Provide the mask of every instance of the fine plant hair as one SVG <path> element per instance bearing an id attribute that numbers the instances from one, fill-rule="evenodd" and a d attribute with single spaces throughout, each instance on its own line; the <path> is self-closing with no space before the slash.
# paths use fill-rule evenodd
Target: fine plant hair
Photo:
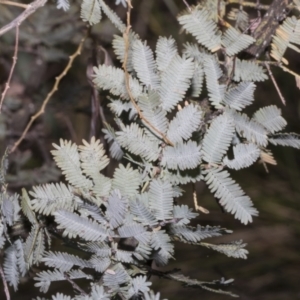
<path id="1" fill-rule="evenodd" d="M 22 195 L 9 195 L 5 180 L 7 168 L 7 153 L 3 156 L 0 172 L 1 195 L 0 234 L 0 250 L 4 257 L 0 270 L 7 298 L 9 294 L 7 284 L 17 291 L 21 279 L 35 266 L 44 268 L 34 275 L 36 291 L 47 293 L 52 282 L 69 281 L 76 295 L 72 298 L 61 293 L 51 296 L 54 300 L 131 299 L 159 299 L 160 295 L 150 289 L 152 275 L 174 280 L 186 285 L 234 297 L 238 295 L 222 289 L 234 280 L 222 278 L 208 283 L 187 277 L 178 270 L 160 271 L 158 267 L 165 266 L 176 256 L 174 241 L 190 244 L 195 247 L 205 247 L 237 259 L 246 259 L 248 252 L 242 239 L 225 244 L 215 244 L 206 239 L 232 233 L 229 229 L 202 224 L 190 225 L 204 209 L 198 205 L 196 195 L 190 206 L 180 204 L 177 198 L 183 195 L 182 185 L 203 181 L 226 213 L 230 213 L 244 225 L 251 223 L 258 213 L 251 199 L 231 177 L 231 173 L 250 166 L 258 161 L 266 165 L 276 163 L 269 146 L 276 145 L 300 148 L 300 135 L 282 132 L 287 124 L 276 105 L 263 106 L 250 116 L 244 110 L 254 102 L 257 84 L 268 79 L 269 70 L 264 63 L 243 55 L 257 41 L 248 29 L 249 17 L 242 7 L 238 10 L 231 10 L 226 19 L 216 2 L 226 6 L 224 1 L 202 1 L 199 5 L 187 8 L 178 17 L 179 25 L 195 40 L 179 47 L 173 37 L 159 37 L 154 51 L 135 32 L 130 23 L 131 1 L 127 1 L 127 23 L 123 22 L 103 0 L 82 0 L 80 17 L 91 26 L 98 23 L 106 15 L 120 33 L 113 37 L 112 46 L 122 68 L 106 64 L 94 66 L 93 83 L 98 89 L 109 93 L 109 107 L 114 116 L 114 124 L 107 124 L 103 132 L 109 147 L 108 154 L 99 139 L 94 137 L 80 145 L 61 139 L 51 152 L 57 166 L 64 176 L 64 181 L 35 186 L 28 190 L 22 189 Z M 288 47 L 294 50 L 299 41 L 299 21 L 295 16 L 286 18 L 272 39 L 271 56 L 281 68 L 286 68 L 284 54 Z M 25 237 L 10 237 L 11 229 L 22 221 L 21 217 L 27 220 L 30 230 Z M 114 159 L 119 161 L 111 178 L 105 175 L 104 170 Z M 63 242 L 65 251 L 55 251 L 53 240 Z M 70 2 L 59 0 L 56 7 L 67 11 Z M 90 285 L 79 286 L 75 280 L 85 278 Z M 294 1 L 296 10 L 300 1 Z M 287 35 L 279 35 L 281 29 Z"/>

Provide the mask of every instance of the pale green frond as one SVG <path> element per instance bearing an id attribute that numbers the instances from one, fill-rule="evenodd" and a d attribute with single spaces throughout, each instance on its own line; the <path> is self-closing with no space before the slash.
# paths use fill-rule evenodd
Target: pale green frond
<path id="1" fill-rule="evenodd" d="M 34 261 L 34 252 L 36 248 L 36 246 L 39 240 L 38 241 L 39 235 L 41 230 L 39 226 L 35 225 L 33 226 L 32 226 L 31 230 L 25 242 L 24 247 L 24 255 L 28 270 L 33 263 Z"/>
<path id="2" fill-rule="evenodd" d="M 92 284 L 92 290 L 90 294 L 90 296 L 82 295 L 77 295 L 75 298 L 75 300 L 110 300 L 112 296 L 111 294 L 107 293 L 108 292 L 104 290 L 104 287 L 97 284 Z"/>
<path id="3" fill-rule="evenodd" d="M 164 258 L 168 259 L 171 258 L 174 253 L 174 246 L 171 242 L 170 236 L 164 231 L 166 230 L 161 230 L 157 231 L 153 231 L 152 233 L 151 246 L 154 250 L 158 250 L 158 254 Z"/>
<path id="4" fill-rule="evenodd" d="M 170 170 L 163 170 L 163 175 L 162 177 L 166 180 L 167 180 L 172 184 L 176 185 L 181 184 L 186 184 L 192 182 L 194 183 L 201 180 L 201 168 L 199 167 L 194 168 L 196 169 L 188 169 L 183 171 L 181 170 L 172 171 Z M 200 155 L 200 162 L 201 160 L 201 153 Z"/>
<path id="5" fill-rule="evenodd" d="M 147 87 L 154 89 L 158 89 L 160 83 L 160 79 L 157 73 L 157 68 L 153 53 L 150 47 L 145 43 L 143 43 L 139 40 L 135 40 L 133 44 L 133 66 L 135 70 L 140 81 Z"/>
<path id="6" fill-rule="evenodd" d="M 59 210 L 54 213 L 55 221 L 59 224 L 57 228 L 60 229 L 64 229 L 63 236 L 67 236 L 69 238 L 74 238 L 78 237 L 83 239 L 87 241 L 98 241 L 96 240 L 103 241 L 108 235 L 107 230 L 102 226 L 95 222 L 90 221 L 89 219 L 83 218 L 78 215 L 77 214 L 62 210 Z"/>
<path id="7" fill-rule="evenodd" d="M 199 63 L 195 62 L 194 73 L 192 79 L 192 97 L 199 97 L 202 91 L 204 76 L 204 71 L 202 65 Z"/>
<path id="8" fill-rule="evenodd" d="M 152 212 L 158 221 L 159 220 L 164 220 L 171 219 L 173 216 L 173 192 L 171 184 L 167 181 L 164 181 L 159 179 L 155 179 L 151 181 L 149 189 L 149 206 Z"/>
<path id="9" fill-rule="evenodd" d="M 120 160 L 124 154 L 123 150 L 122 150 L 120 145 L 117 141 L 117 137 L 113 128 L 108 124 L 106 124 L 106 128 L 101 130 L 104 132 L 104 137 L 110 145 L 109 149 L 111 157 L 115 159 Z"/>
<path id="10" fill-rule="evenodd" d="M 128 251 L 117 249 L 116 248 L 114 255 L 114 260 L 118 261 L 116 262 L 127 263 L 134 263 L 135 261 L 133 257 L 133 253 L 132 251 Z"/>
<path id="11" fill-rule="evenodd" d="M 148 94 L 149 95 L 144 95 L 140 97 L 139 96 L 138 103 L 139 106 L 142 111 L 143 115 L 151 124 L 152 125 L 162 133 L 165 134 L 167 129 L 168 124 L 168 120 L 166 116 L 166 111 L 162 110 L 160 98 L 157 92 L 150 90 Z M 151 131 L 151 129 L 147 123 L 143 122 L 146 127 Z M 154 134 L 157 132 L 153 132 Z"/>
<path id="12" fill-rule="evenodd" d="M 173 210 L 173 218 L 177 220 L 176 224 L 178 225 L 182 225 L 189 224 L 191 219 L 193 219 L 199 215 L 198 213 L 192 212 L 192 208 L 190 208 L 186 205 L 174 205 Z"/>
<path id="13" fill-rule="evenodd" d="M 220 108 L 222 107 L 221 103 L 224 97 L 225 90 L 227 86 L 223 84 L 219 84 L 219 80 L 223 73 L 217 60 L 215 56 L 209 55 L 205 56 L 204 65 L 204 70 L 209 99 L 212 105 L 216 108 Z"/>
<path id="14" fill-rule="evenodd" d="M 247 12 L 246 11 L 245 12 L 241 6 L 238 10 L 238 8 L 231 8 L 231 9 L 227 16 L 228 18 L 229 19 L 235 21 L 235 26 L 241 30 L 243 32 L 247 30 L 249 26 L 249 16 Z"/>
<path id="15" fill-rule="evenodd" d="M 87 22 L 91 25 L 93 25 L 99 23 L 101 19 L 101 11 L 100 7 L 99 2 L 98 0 L 83 0 L 82 4 L 81 5 L 81 17 L 83 20 L 83 21 Z"/>
<path id="16" fill-rule="evenodd" d="M 221 162 L 222 158 L 227 151 L 231 143 L 232 139 L 234 135 L 234 123 L 231 117 L 225 114 L 222 114 L 213 120 L 213 121 L 204 137 L 202 146 L 203 158 L 207 163 L 212 164 Z"/>
<path id="17" fill-rule="evenodd" d="M 248 167 L 251 165 L 259 158 L 260 154 L 260 150 L 256 145 L 251 143 L 249 144 L 244 144 L 240 143 L 233 147 L 233 151 L 234 157 L 233 159 L 228 159 L 228 157 L 224 157 L 223 163 L 229 168 L 237 170 Z"/>
<path id="18" fill-rule="evenodd" d="M 112 44 L 114 51 L 118 59 L 123 63 L 124 63 L 125 55 L 125 41 L 123 36 L 114 35 L 114 40 L 113 38 Z M 139 39 L 138 35 L 131 30 L 130 31 L 128 35 L 128 39 L 129 43 L 127 61 L 127 71 L 129 72 L 133 71 L 133 47 L 134 41 L 135 41 Z"/>
<path id="19" fill-rule="evenodd" d="M 71 184 L 76 187 L 83 188 L 89 188 L 92 186 L 92 182 L 83 175 L 80 166 L 80 158 L 77 145 L 72 143 L 71 141 L 65 141 L 60 138 L 60 145 L 52 144 L 56 150 L 52 150 L 51 152 L 53 156 L 57 166 L 62 170 L 62 172 L 65 176 L 67 181 Z"/>
<path id="20" fill-rule="evenodd" d="M 178 238 L 183 242 L 188 243 L 197 243 L 202 240 L 207 238 L 221 236 L 225 232 L 226 232 L 223 228 L 217 227 L 213 227 L 209 226 L 203 227 L 199 225 L 197 225 L 196 229 L 195 227 L 187 226 L 177 224 L 175 225 L 170 226 L 170 233 Z"/>
<path id="21" fill-rule="evenodd" d="M 57 270 L 51 271 L 47 270 L 49 271 L 43 271 L 36 274 L 37 276 L 33 279 L 38 282 L 34 284 L 35 287 L 39 287 L 41 292 L 42 292 L 46 293 L 48 290 L 50 286 L 51 282 L 60 281 L 66 280 L 65 274 L 62 272 Z M 79 270 L 75 270 L 73 271 L 68 273 L 69 278 L 71 279 L 75 279 L 86 278 L 91 279 L 93 278 L 89 275 L 85 274 L 83 271 Z"/>
<path id="22" fill-rule="evenodd" d="M 235 59 L 234 74 L 234 78 L 232 78 L 236 81 L 263 81 L 267 79 L 268 79 L 268 77 L 265 73 L 265 71 L 263 67 L 259 65 L 254 61 L 241 60 L 237 58 Z"/>
<path id="23" fill-rule="evenodd" d="M 193 60 L 201 65 L 202 65 L 206 57 L 210 55 L 210 52 L 201 47 L 197 44 L 187 42 L 187 43 L 184 44 L 183 54 L 189 58 L 192 58 Z"/>
<path id="24" fill-rule="evenodd" d="M 22 189 L 21 206 L 23 212 L 26 217 L 27 217 L 31 224 L 35 225 L 38 224 L 35 213 L 34 214 L 33 208 L 31 204 L 30 199 L 27 192 L 23 187 Z"/>
<path id="25" fill-rule="evenodd" d="M 142 294 L 146 293 L 150 291 L 149 286 L 153 285 L 152 284 L 151 282 L 147 281 L 147 276 L 137 276 L 132 279 L 131 286 L 128 292 L 128 296 L 129 298 L 134 297 L 138 297 Z"/>
<path id="26" fill-rule="evenodd" d="M 88 252 L 90 252 L 96 254 L 96 256 L 103 258 L 105 257 L 109 257 L 112 255 L 112 251 L 110 247 L 107 243 L 98 241 L 97 242 L 93 242 L 83 243 L 80 245 L 82 246 L 81 248 Z"/>
<path id="27" fill-rule="evenodd" d="M 141 224 L 132 222 L 131 224 L 126 223 L 128 224 L 121 226 L 123 227 L 118 228 L 118 233 L 121 238 L 134 238 L 138 241 L 144 244 L 148 244 L 151 238 L 151 236 L 150 232 L 146 232 L 146 231 L 145 227 Z"/>
<path id="28" fill-rule="evenodd" d="M 126 196 L 130 198 L 134 198 L 138 192 L 139 187 L 141 183 L 141 177 L 138 170 L 132 168 L 129 163 L 125 168 L 124 165 L 120 164 L 115 170 L 113 177 L 113 179 L 112 188 L 117 189 L 120 191 L 122 196 Z"/>
<path id="29" fill-rule="evenodd" d="M 240 220 L 245 225 L 252 221 L 252 216 L 257 216 L 258 212 L 253 206 L 251 199 L 247 196 L 245 194 L 237 183 L 229 177 L 229 173 L 226 171 L 220 171 L 220 169 L 207 169 L 205 180 L 209 188 L 216 198 L 220 199 L 219 202 L 222 207 L 224 207 L 225 211 L 229 212 L 235 215 L 235 218 Z"/>
<path id="30" fill-rule="evenodd" d="M 110 66 L 103 65 L 99 65 L 99 67 L 93 67 L 94 73 L 95 73 L 93 83 L 100 89 L 107 90 L 113 95 L 121 97 L 123 99 L 129 100 L 130 98 L 127 91 L 125 81 L 125 74 L 122 69 Z M 129 75 L 129 87 L 131 92 L 134 99 L 138 98 L 142 93 L 142 88 L 139 83 L 137 79 L 133 78 Z"/>
<path id="31" fill-rule="evenodd" d="M 179 111 L 177 113 L 173 119 L 170 123 L 167 133 L 167 137 L 169 138 L 172 143 L 181 143 L 185 140 L 187 140 L 191 137 L 193 132 L 199 129 L 199 127 L 202 121 L 202 111 L 200 110 L 200 106 L 192 105 L 194 104 L 189 104 Z"/>
<path id="32" fill-rule="evenodd" d="M 131 201 L 130 202 L 130 209 L 131 213 L 135 216 L 135 220 L 138 222 L 139 222 L 144 225 L 147 225 L 152 227 L 156 225 L 157 223 L 157 221 L 153 214 L 150 212 L 143 202 L 138 199 Z"/>
<path id="33" fill-rule="evenodd" d="M 32 257 L 33 258 L 32 263 L 36 265 L 39 265 L 39 263 L 44 255 L 46 250 L 45 240 L 45 236 L 44 232 L 46 232 L 45 228 L 44 230 L 39 230 L 37 237 L 35 241 L 35 245 Z M 27 261 L 26 262 L 27 264 Z"/>
<path id="34" fill-rule="evenodd" d="M 160 295 L 159 291 L 156 295 L 152 290 L 148 293 L 144 293 L 144 296 L 145 300 L 160 300 Z"/>
<path id="35" fill-rule="evenodd" d="M 256 88 L 255 84 L 251 82 L 242 82 L 230 89 L 225 93 L 224 102 L 226 104 L 231 108 L 235 109 L 238 111 L 240 111 L 247 106 L 253 103 L 254 99 L 254 92 Z"/>
<path id="36" fill-rule="evenodd" d="M 176 54 L 161 77 L 161 86 L 159 92 L 160 98 L 162 102 L 162 108 L 168 112 L 170 112 L 179 102 L 183 100 L 184 96 L 190 85 L 190 81 L 193 75 L 194 71 L 194 65 L 192 59 L 187 59 L 183 58 Z"/>
<path id="37" fill-rule="evenodd" d="M 125 215 L 127 213 L 128 209 L 128 200 L 122 195 L 121 194 L 119 190 L 115 189 L 116 190 L 113 190 L 107 201 L 107 205 L 106 216 L 109 222 L 111 229 L 114 229 L 124 223 Z"/>
<path id="38" fill-rule="evenodd" d="M 293 16 L 291 17 L 287 17 L 283 23 L 283 24 L 278 27 L 273 38 L 271 46 L 271 56 L 277 61 L 286 63 L 286 60 L 283 59 L 283 55 L 284 55 L 288 47 L 294 50 L 299 53 L 300 49 L 295 46 L 294 44 L 300 45 L 300 20 Z"/>
<path id="39" fill-rule="evenodd" d="M 75 266 L 82 268 L 89 267 L 90 265 L 87 261 L 82 259 L 77 256 L 70 254 L 62 252 L 54 252 L 50 251 L 45 254 L 45 256 L 40 260 L 44 262 L 46 266 L 51 267 L 58 269 L 63 272 L 67 272 L 68 271 Z"/>
<path id="40" fill-rule="evenodd" d="M 176 169 L 182 170 L 193 169 L 200 165 L 201 159 L 201 155 L 200 146 L 195 142 L 190 140 L 186 143 L 175 144 L 175 147 L 170 146 L 166 146 L 163 151 L 163 156 L 161 161 L 161 165 L 172 170 L 178 170 Z"/>
<path id="41" fill-rule="evenodd" d="M 131 114 L 137 114 L 137 112 L 135 108 L 132 103 L 132 102 L 125 101 L 119 100 L 112 100 L 111 103 L 108 104 L 108 106 L 114 114 L 120 117 L 123 112 L 127 112 L 131 111 Z"/>
<path id="42" fill-rule="evenodd" d="M 52 300 L 72 300 L 70 296 L 65 295 L 61 293 L 57 293 L 56 295 L 52 296 Z"/>
<path id="43" fill-rule="evenodd" d="M 159 140 L 155 141 L 149 139 L 145 133 L 144 129 L 140 128 L 137 123 L 131 123 L 131 125 L 124 127 L 122 131 L 117 132 L 117 140 L 120 144 L 123 147 L 133 154 L 140 156 L 150 161 L 154 161 L 158 159 L 159 153 Z"/>
<path id="44" fill-rule="evenodd" d="M 24 259 L 24 255 L 22 243 L 20 239 L 17 239 L 11 246 L 5 250 L 4 255 L 3 271 L 4 271 L 5 278 L 9 285 L 13 287 L 16 292 L 18 288 L 20 277 L 25 275 L 26 271 L 26 264 Z"/>
<path id="45" fill-rule="evenodd" d="M 274 145 L 287 146 L 293 147 L 297 149 L 300 149 L 300 135 L 296 133 L 283 133 L 281 134 L 276 134 L 269 137 L 269 142 Z"/>
<path id="46" fill-rule="evenodd" d="M 2 203 L 0 207 L 2 216 L 3 217 L 3 221 L 10 226 L 12 226 L 20 219 L 20 215 L 19 213 L 21 209 L 20 204 L 19 206 L 18 194 L 16 194 L 9 196 L 9 195 L 5 193 L 0 196 L 2 201 Z"/>
<path id="47" fill-rule="evenodd" d="M 219 252 L 224 254 L 228 256 L 229 257 L 238 258 L 247 259 L 247 255 L 249 252 L 245 249 L 243 248 L 248 244 L 243 243 L 243 241 L 241 240 L 239 241 L 235 241 L 231 243 L 225 244 L 214 245 L 214 244 L 203 243 L 199 244 L 201 245 Z"/>
<path id="48" fill-rule="evenodd" d="M 218 23 L 220 15 L 222 18 L 222 13 L 225 9 L 225 4 L 224 0 L 206 0 L 201 2 L 201 6 L 205 8 L 207 11 L 210 19 Z"/>
<path id="49" fill-rule="evenodd" d="M 98 272 L 103 273 L 111 264 L 111 259 L 107 257 L 99 257 L 94 255 L 89 259 L 89 263 L 93 269 L 94 269 Z"/>
<path id="50" fill-rule="evenodd" d="M 245 138 L 251 143 L 255 143 L 259 145 L 260 146 L 266 146 L 268 142 L 267 132 L 262 125 L 253 120 L 250 120 L 248 116 L 246 114 L 242 114 L 237 112 L 233 110 L 228 110 L 227 109 L 226 114 L 228 114 L 233 118 L 235 126 L 237 131 L 240 136 Z"/>
<path id="51" fill-rule="evenodd" d="M 74 211 L 79 203 L 82 202 L 79 197 L 75 196 L 72 188 L 62 183 L 58 183 L 56 184 L 49 184 L 38 186 L 33 187 L 33 191 L 29 192 L 32 197 L 31 201 L 31 205 L 33 210 L 42 214 L 49 215 L 57 210 L 61 209 L 65 209 L 70 211 Z"/>
<path id="52" fill-rule="evenodd" d="M 131 278 L 127 272 L 126 271 L 122 264 L 118 263 L 104 273 L 103 278 L 103 285 L 107 287 L 113 291 L 114 292 L 118 292 L 122 291 L 121 286 L 127 286 L 131 280 Z"/>
<path id="53" fill-rule="evenodd" d="M 254 114 L 252 119 L 264 126 L 270 133 L 274 133 L 283 129 L 287 124 L 286 120 L 281 116 L 281 109 L 274 105 L 269 105 L 271 106 L 264 107 L 260 109 Z"/>
<path id="54" fill-rule="evenodd" d="M 83 145 L 79 146 L 79 154 L 81 162 L 81 167 L 83 171 L 83 173 L 90 177 L 94 180 L 94 184 L 96 182 L 99 172 L 105 168 L 109 163 L 110 161 L 108 157 L 106 156 L 104 148 L 100 141 L 101 140 L 96 140 L 95 137 L 92 137 L 90 143 L 86 142 L 88 141 L 83 140 Z"/>
<path id="55" fill-rule="evenodd" d="M 102 204 L 102 200 L 101 197 L 106 197 L 108 196 L 112 186 L 112 180 L 108 177 L 105 176 L 101 174 L 99 174 L 94 178 L 95 184 L 92 188 L 91 191 L 97 196 L 96 199 L 93 199 L 93 203 L 94 202 L 99 205 Z"/>
<path id="56" fill-rule="evenodd" d="M 199 10 L 198 8 L 194 8 L 190 14 L 187 10 L 187 13 L 183 15 L 179 16 L 178 20 L 180 24 L 185 30 L 193 35 L 199 43 L 207 47 L 210 51 L 214 52 L 220 49 L 221 45 L 221 34 L 218 28 L 216 23 L 210 19 L 209 12 L 205 9 Z"/>
<path id="57" fill-rule="evenodd" d="M 125 32 L 126 28 L 126 26 L 112 9 L 102 0 L 98 0 L 103 12 L 115 26 L 122 34 Z"/>
<path id="58" fill-rule="evenodd" d="M 226 54 L 229 56 L 232 56 L 237 54 L 248 47 L 255 42 L 254 38 L 246 34 L 244 34 L 240 32 L 236 29 L 232 27 L 229 27 L 223 35 L 221 44 L 225 47 Z"/>
<path id="59" fill-rule="evenodd" d="M 163 72 L 168 69 L 169 66 L 174 57 L 178 55 L 178 52 L 176 42 L 172 37 L 167 38 L 165 37 L 159 37 L 159 38 L 156 45 L 156 57 L 157 69 L 161 72 Z"/>

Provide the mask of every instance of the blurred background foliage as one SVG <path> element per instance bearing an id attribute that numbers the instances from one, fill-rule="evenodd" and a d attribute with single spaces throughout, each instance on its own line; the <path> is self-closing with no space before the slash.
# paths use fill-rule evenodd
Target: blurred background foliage
<path id="1" fill-rule="evenodd" d="M 218 238 L 218 242 L 243 239 L 247 243 L 250 254 L 248 260 L 235 260 L 203 248 L 178 245 L 176 253 L 176 259 L 167 269 L 179 268 L 188 276 L 202 280 L 212 280 L 221 278 L 236 278 L 231 290 L 240 295 L 241 299 L 273 300 L 286 299 L 300 299 L 300 153 L 296 150 L 288 148 L 272 147 L 278 166 L 270 166 L 268 174 L 262 165 L 257 164 L 249 169 L 231 174 L 239 181 L 245 191 L 253 200 L 260 213 L 251 226 L 243 226 L 230 215 L 222 213 L 213 197 L 204 185 L 197 184 L 198 199 L 201 205 L 211 212 L 207 215 L 201 214 L 198 219 L 201 224 L 218 225 L 234 230 L 234 235 Z M 93 27 L 82 53 L 75 61 L 71 69 L 52 98 L 43 116 L 37 120 L 20 146 L 10 157 L 10 166 L 8 180 L 10 190 L 19 192 L 20 188 L 58 180 L 61 175 L 53 164 L 49 152 L 52 148 L 51 144 L 60 138 L 69 139 L 78 143 L 83 139 L 89 139 L 91 131 L 91 118 L 96 126 L 96 137 L 101 139 L 101 123 L 99 119 L 94 120 L 91 106 L 92 90 L 87 77 L 87 71 L 96 60 L 101 63 L 108 59 L 117 64 L 111 46 L 112 35 L 118 33 L 106 18 L 99 24 Z M 18 59 L 11 85 L 4 102 L 4 106 L 0 115 L 0 148 L 1 154 L 19 138 L 31 116 L 39 109 L 45 97 L 52 87 L 56 76 L 60 74 L 67 63 L 69 57 L 75 50 L 87 27 L 80 19 L 80 1 L 73 0 L 69 12 L 58 11 L 51 0 L 22 24 L 20 30 Z M 134 0 L 132 27 L 153 49 L 158 36 L 174 36 L 180 46 L 186 41 L 192 38 L 182 33 L 176 19 L 177 14 L 186 7 L 182 0 Z M 275 104 L 281 108 L 283 115 L 288 122 L 287 131 L 300 133 L 300 92 L 296 85 L 294 77 L 275 68 L 271 69 L 287 102 L 285 107 L 281 102 L 271 80 L 260 83 L 256 92 L 256 102 L 250 107 L 250 111 L 266 105 Z M 189 288 L 183 288 L 178 284 L 164 279 L 154 278 L 153 289 L 161 292 L 163 298 L 174 299 L 222 299 L 226 296 Z M 15 31 L 13 30 L 0 37 L 0 84 L 3 88 L 11 67 L 15 41 Z M 20 8 L 0 4 L 0 27 L 8 23 L 21 12 Z M 32 279 L 28 278 L 14 299 L 31 299 L 38 291 L 32 287 Z M 290 63 L 289 67 L 300 74 L 300 54 L 291 51 L 286 55 Z M 113 120 L 107 106 L 108 100 L 105 93 L 98 95 L 107 120 Z M 125 20 L 126 10 L 122 5 L 116 6 L 113 0 L 106 1 L 113 7 L 121 18 Z M 187 192 L 180 202 L 192 205 L 191 186 L 186 186 Z M 67 284 L 53 286 L 52 293 L 58 290 L 67 293 Z M 249 9 L 254 18 L 257 11 Z M 268 4 L 272 1 L 260 1 L 261 4 Z M 197 1 L 187 1 L 192 5 Z M 0 299 L 4 298 L 4 294 L 0 294 Z"/>

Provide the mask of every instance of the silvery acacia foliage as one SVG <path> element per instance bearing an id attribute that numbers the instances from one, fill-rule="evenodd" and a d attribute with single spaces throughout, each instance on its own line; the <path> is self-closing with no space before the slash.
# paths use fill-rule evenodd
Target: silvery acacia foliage
<path id="1" fill-rule="evenodd" d="M 20 278 L 35 264 L 44 264 L 48 269 L 35 275 L 36 286 L 43 292 L 47 292 L 52 282 L 86 278 L 91 284 L 91 288 L 83 295 L 75 296 L 75 300 L 104 299 L 160 299 L 150 289 L 148 261 L 153 261 L 159 266 L 164 266 L 175 256 L 174 241 L 203 246 L 235 258 L 246 258 L 248 253 L 242 241 L 216 245 L 201 240 L 231 232 L 222 228 L 189 224 L 198 215 L 186 205 L 176 204 L 174 199 L 182 195 L 181 184 L 204 180 L 223 208 L 244 224 L 250 223 L 258 213 L 250 199 L 230 176 L 229 171 L 248 167 L 259 159 L 266 164 L 272 156 L 267 148 L 269 144 L 300 148 L 300 140 L 297 134 L 280 133 L 286 125 L 279 108 L 273 105 L 261 108 L 250 117 L 242 110 L 252 104 L 257 82 L 268 79 L 263 68 L 254 61 L 239 60 L 235 56 L 253 43 L 254 39 L 241 31 L 246 18 L 235 28 L 230 28 L 222 32 L 218 27 L 213 7 L 203 5 L 182 13 L 178 19 L 182 27 L 195 38 L 195 43 L 185 44 L 183 53 L 179 53 L 175 40 L 171 37 L 159 37 L 154 51 L 133 32 L 129 32 L 129 44 L 126 68 L 129 73 L 129 91 L 125 84 L 125 71 L 112 66 L 101 65 L 94 68 L 94 83 L 101 90 L 108 90 L 112 97 L 110 107 L 116 118 L 118 130 L 108 126 L 104 131 L 105 137 L 110 144 L 110 153 L 113 158 L 124 158 L 127 163 L 119 163 L 111 179 L 102 173 L 110 162 L 101 143 L 94 138 L 80 146 L 61 140 L 52 152 L 55 161 L 65 177 L 65 182 L 53 183 L 35 187 L 28 193 L 24 189 L 21 198 L 22 213 L 31 223 L 31 230 L 27 238 L 8 241 L 6 228 L 18 222 L 20 208 L 17 196 L 7 196 L 4 189 L 1 194 L 0 249 L 4 249 L 4 271 L 7 282 L 17 290 Z M 81 18 L 92 25 L 98 23 L 104 13 L 123 35 L 126 27 L 103 0 L 83 0 L 81 8 Z M 56 251 L 50 246 L 53 236 L 60 236 L 77 250 L 71 253 Z M 117 58 L 124 64 L 126 48 L 123 36 L 114 36 L 113 45 Z M 181 274 L 168 273 L 163 276 L 186 284 L 205 288 L 205 283 L 190 279 Z M 51 299 L 68 300 L 72 297 L 57 293 Z M 227 62 L 220 61 L 216 53 L 222 49 Z M 1 165 L 1 184 L 4 185 L 5 163 Z M 53 219 L 54 225 L 48 229 L 44 222 Z M 141 111 L 138 116 L 133 100 Z M 214 283 L 225 284 L 231 282 L 222 280 Z M 197 99 L 189 100 L 188 93 Z M 206 95 L 201 89 L 206 84 Z"/>

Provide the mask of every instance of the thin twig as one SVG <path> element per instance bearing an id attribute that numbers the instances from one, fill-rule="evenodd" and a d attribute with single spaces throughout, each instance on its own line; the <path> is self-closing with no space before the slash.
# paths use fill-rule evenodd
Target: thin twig
<path id="1" fill-rule="evenodd" d="M 286 105 L 286 103 L 285 99 L 282 94 L 276 81 L 271 70 L 269 65 L 266 62 L 265 65 L 267 69 L 272 81 L 277 92 L 283 104 Z"/>
<path id="2" fill-rule="evenodd" d="M 192 10 L 190 6 L 187 2 L 186 0 L 183 0 L 184 3 L 190 12 L 192 12 Z"/>
<path id="3" fill-rule="evenodd" d="M 10 297 L 10 295 L 7 283 L 5 277 L 1 264 L 0 265 L 0 272 L 3 284 L 6 297 L 7 300 L 8 300 L 12 299 Z"/>
<path id="4" fill-rule="evenodd" d="M 123 35 L 125 43 L 125 53 L 124 58 L 123 67 L 125 74 L 125 81 L 126 89 L 128 93 L 129 97 L 141 120 L 143 120 L 146 125 L 152 130 L 158 134 L 164 141 L 167 144 L 174 146 L 172 142 L 167 138 L 165 134 L 164 134 L 155 127 L 145 118 L 136 102 L 135 101 L 130 88 L 130 76 L 127 69 L 127 65 L 129 48 L 129 35 L 131 27 L 131 11 L 132 7 L 131 0 L 126 0 L 128 8 L 127 13 L 127 26 L 125 31 Z"/>
<path id="5" fill-rule="evenodd" d="M 2 107 L 5 96 L 7 92 L 10 87 L 10 84 L 11 80 L 14 70 L 17 61 L 18 55 L 19 35 L 19 25 L 17 25 L 16 28 L 15 44 L 15 48 L 14 52 L 13 59 L 12 67 L 11 67 L 8 79 L 5 85 L 5 88 L 1 96 L 0 105 L 0 115 L 1 113 Z"/>
<path id="6" fill-rule="evenodd" d="M 46 0 L 36 0 L 31 3 L 27 5 L 27 7 L 21 14 L 8 24 L 4 26 L 0 29 L 0 36 L 12 29 L 18 26 L 29 16 L 33 13 L 39 8 L 43 6 L 48 1 Z"/>
<path id="7" fill-rule="evenodd" d="M 58 89 L 60 82 L 61 81 L 63 77 L 65 77 L 72 65 L 75 58 L 81 54 L 81 51 L 84 43 L 88 35 L 88 31 L 84 38 L 82 38 L 75 52 L 69 57 L 69 61 L 65 68 L 60 75 L 55 78 L 55 82 L 51 90 L 48 94 L 46 98 L 44 100 L 42 105 L 40 109 L 36 114 L 32 116 L 21 136 L 14 144 L 10 152 L 13 153 L 25 137 L 35 120 L 45 112 L 45 109 L 48 103 L 52 96 Z"/>
<path id="8" fill-rule="evenodd" d="M 88 294 L 82 289 L 71 279 L 67 273 L 64 273 L 64 276 L 68 282 L 70 282 L 73 288 L 74 289 L 78 291 L 79 291 L 82 296 L 88 296 Z"/>
<path id="9" fill-rule="evenodd" d="M 0 0 L 0 4 L 2 4 L 12 6 L 20 7 L 26 9 L 28 8 L 28 4 L 24 4 L 16 2 L 4 0 Z"/>
<path id="10" fill-rule="evenodd" d="M 249 1 L 233 0 L 227 0 L 227 4 L 239 4 L 244 6 L 251 7 L 258 9 L 267 10 L 269 9 L 269 5 L 265 5 L 261 4 L 257 5 L 257 3 L 249 2 Z"/>

